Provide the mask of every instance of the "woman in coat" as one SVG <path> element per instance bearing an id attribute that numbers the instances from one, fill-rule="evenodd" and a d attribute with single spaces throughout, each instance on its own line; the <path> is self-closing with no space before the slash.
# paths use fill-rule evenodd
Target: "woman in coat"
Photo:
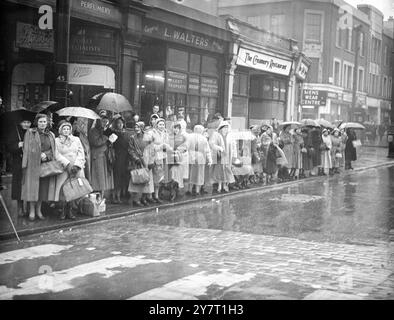
<path id="1" fill-rule="evenodd" d="M 194 133 L 189 135 L 187 142 L 188 149 L 189 153 L 190 169 L 189 190 L 186 194 L 192 194 L 193 187 L 195 187 L 195 195 L 200 195 L 201 186 L 203 186 L 205 181 L 205 167 L 207 163 L 210 167 L 212 164 L 212 160 L 211 153 L 208 141 L 203 135 L 204 131 L 204 127 L 200 125 L 196 125 L 194 128 Z"/>
<path id="2" fill-rule="evenodd" d="M 144 134 L 144 126 L 145 126 L 143 122 L 137 122 L 134 128 L 134 134 L 130 138 L 128 148 L 129 160 L 129 170 L 133 170 L 143 168 L 148 168 L 149 159 L 145 160 L 144 157 L 145 147 L 153 141 L 152 135 L 149 136 L 149 132 Z M 130 179 L 128 190 L 131 194 L 132 204 L 137 207 L 147 206 L 149 201 L 151 203 L 155 202 L 151 199 L 151 195 L 154 191 L 153 178 L 152 169 L 149 170 L 150 179 L 148 183 L 144 184 L 133 184 L 132 180 Z M 155 163 L 154 162 L 154 149 L 152 149 L 153 152 L 151 164 Z"/>
<path id="3" fill-rule="evenodd" d="M 109 137 L 104 134 L 104 130 L 102 126 L 102 122 L 99 118 L 96 122 L 93 128 L 89 132 L 89 140 L 91 152 L 91 185 L 94 191 L 99 191 L 103 198 L 105 190 L 111 190 L 114 188 L 113 177 L 113 169 L 109 164 L 108 153 L 108 149 L 110 144 Z"/>
<path id="4" fill-rule="evenodd" d="M 313 154 L 313 149 L 311 141 L 309 131 L 312 129 L 309 127 L 305 127 L 301 129 L 303 140 L 303 148 L 301 149 L 302 153 L 302 173 L 301 177 L 306 178 L 304 177 L 310 176 L 310 172 L 313 168 L 312 158 Z"/>
<path id="5" fill-rule="evenodd" d="M 252 182 L 264 182 L 263 170 L 264 154 L 262 150 L 262 143 L 260 135 L 260 127 L 256 125 L 250 128 L 251 132 L 255 137 L 256 138 L 251 141 L 252 157 L 252 164 L 254 171 L 255 176 L 253 180 L 255 180 Z"/>
<path id="6" fill-rule="evenodd" d="M 357 153 L 356 149 L 353 144 L 353 141 L 357 140 L 357 138 L 356 134 L 354 130 L 350 128 L 349 127 L 346 131 L 347 138 L 345 148 L 345 170 L 354 169 L 351 165 L 351 161 L 356 161 L 357 159 Z"/>
<path id="7" fill-rule="evenodd" d="M 66 121 L 61 121 L 59 124 L 59 135 L 55 140 L 57 150 L 59 154 L 58 159 L 67 170 L 56 177 L 56 188 L 55 201 L 63 201 L 63 209 L 59 218 L 63 220 L 67 217 L 71 219 L 76 219 L 72 211 L 74 203 L 72 202 L 66 204 L 61 189 L 64 183 L 68 178 L 75 177 L 84 177 L 85 153 L 81 142 L 79 138 L 72 135 L 72 124 Z"/>
<path id="8" fill-rule="evenodd" d="M 55 135 L 49 129 L 49 120 L 46 114 L 37 114 L 34 124 L 35 128 L 26 130 L 23 146 L 22 171 L 23 169 L 22 188 L 21 200 L 29 202 L 29 220 L 34 221 L 36 216 L 41 220 L 45 219 L 41 212 L 42 201 L 46 202 L 55 201 L 56 181 L 56 176 L 40 178 L 40 169 L 41 163 L 57 160 L 57 151 L 55 145 Z"/>
<path id="9" fill-rule="evenodd" d="M 340 136 L 340 130 L 337 128 L 335 128 L 332 133 L 331 138 L 332 147 L 331 151 L 332 167 L 332 172 L 335 173 L 340 173 L 339 170 L 340 166 L 340 162 L 342 158 L 343 147 L 342 140 Z"/>
<path id="10" fill-rule="evenodd" d="M 266 131 L 263 132 L 262 137 L 262 144 L 265 158 L 264 171 L 267 174 L 266 179 L 266 183 L 271 182 L 277 172 L 277 166 L 276 162 L 277 156 L 277 148 L 274 146 L 277 145 L 277 137 L 273 130 L 271 126 L 266 126 Z"/>
<path id="11" fill-rule="evenodd" d="M 313 127 L 313 128 L 309 130 L 310 148 L 312 163 L 313 170 L 314 169 L 321 166 L 321 151 L 320 149 L 322 145 L 322 137 L 320 128 Z M 321 175 L 321 170 L 322 169 L 318 170 L 318 175 Z"/>
<path id="12" fill-rule="evenodd" d="M 289 173 L 291 178 L 292 177 L 293 177 L 295 173 L 295 167 L 293 167 L 294 163 L 294 139 L 293 135 L 290 131 L 291 127 L 289 125 L 285 126 L 284 126 L 279 136 L 280 141 L 283 143 L 283 151 L 285 154 L 288 164 L 288 166 L 292 166 L 289 168 L 291 169 Z"/>
<path id="13" fill-rule="evenodd" d="M 303 168 L 302 163 L 303 165 L 302 152 L 307 150 L 304 147 L 304 139 L 300 128 L 295 129 L 293 149 L 294 151 L 293 163 L 289 165 L 294 168 L 296 172 L 298 169 L 298 178 L 300 178 L 304 177 Z"/>
<path id="14" fill-rule="evenodd" d="M 31 120 L 22 120 L 19 124 L 15 126 L 15 129 L 8 133 L 7 138 L 6 144 L 7 150 L 12 156 L 12 180 L 11 199 L 17 201 L 17 206 L 18 216 L 24 216 L 23 203 L 21 199 L 22 177 L 22 173 L 23 141 L 26 131 L 30 128 L 31 124 Z"/>
<path id="15" fill-rule="evenodd" d="M 129 157 L 128 150 L 130 135 L 126 132 L 125 127 L 125 119 L 119 116 L 114 118 L 112 128 L 113 133 L 118 137 L 113 144 L 114 154 L 113 174 L 114 180 L 114 191 L 112 195 L 112 202 L 116 204 L 121 203 L 121 194 L 126 194 L 129 184 L 130 174 L 127 165 Z"/>
<path id="16" fill-rule="evenodd" d="M 321 175 L 326 175 L 326 172 L 331 173 L 332 163 L 331 155 L 332 143 L 331 138 L 328 132 L 328 129 L 323 129 L 322 134 L 322 143 L 325 148 L 324 150 L 321 150 L 321 160 L 322 158 L 321 165 Z"/>
<path id="17" fill-rule="evenodd" d="M 91 181 L 91 154 L 88 136 L 88 132 L 89 122 L 91 126 L 91 120 L 84 118 L 77 118 L 77 119 L 73 124 L 73 135 L 79 138 L 83 147 L 85 156 L 85 165 L 84 172 L 85 178 L 89 181 Z"/>

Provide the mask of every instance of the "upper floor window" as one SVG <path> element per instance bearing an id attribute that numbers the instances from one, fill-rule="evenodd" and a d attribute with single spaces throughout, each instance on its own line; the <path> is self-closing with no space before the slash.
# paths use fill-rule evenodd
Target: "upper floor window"
<path id="1" fill-rule="evenodd" d="M 388 60 L 389 56 L 388 51 L 388 47 L 386 44 L 384 51 L 384 62 L 385 66 L 388 66 L 389 64 L 389 58 Z"/>
<path id="2" fill-rule="evenodd" d="M 342 29 L 338 26 L 340 25 L 337 25 L 336 30 L 336 45 L 337 47 L 341 47 L 342 45 Z"/>
<path id="3" fill-rule="evenodd" d="M 341 84 L 341 62 L 339 61 L 334 60 L 334 83 L 336 86 L 340 86 Z"/>
<path id="4" fill-rule="evenodd" d="M 358 70 L 357 89 L 359 91 L 364 91 L 364 69 L 360 68 Z"/>
<path id="5" fill-rule="evenodd" d="M 351 28 L 347 28 L 346 30 L 345 28 L 345 40 L 344 38 L 345 44 L 345 49 L 350 50 L 348 51 L 352 50 L 352 30 Z"/>
<path id="6" fill-rule="evenodd" d="M 248 23 L 256 27 L 260 27 L 260 16 L 250 16 L 248 17 L 247 18 L 247 23 Z"/>
<path id="7" fill-rule="evenodd" d="M 321 27 L 322 21 L 322 14 L 316 13 L 307 13 L 305 19 L 306 20 L 305 27 L 305 40 L 309 40 L 321 42 L 321 35 L 322 25 Z"/>
<path id="8" fill-rule="evenodd" d="M 283 14 L 275 14 L 270 16 L 270 31 L 278 35 L 284 35 L 285 33 L 285 15 Z"/>
<path id="9" fill-rule="evenodd" d="M 364 41 L 364 33 L 362 32 L 360 32 L 359 37 L 359 51 L 360 49 L 359 53 L 361 57 L 364 57 L 365 55 L 365 51 L 364 46 L 365 48 Z"/>

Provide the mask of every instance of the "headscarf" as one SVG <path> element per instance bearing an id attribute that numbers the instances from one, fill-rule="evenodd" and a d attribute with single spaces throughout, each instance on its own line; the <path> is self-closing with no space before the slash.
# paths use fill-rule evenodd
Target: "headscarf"
<path id="1" fill-rule="evenodd" d="M 194 133 L 203 134 L 204 130 L 204 127 L 201 125 L 195 125 L 194 128 Z"/>
<path id="2" fill-rule="evenodd" d="M 71 139 L 72 132 L 71 131 L 69 136 L 64 136 L 62 133 L 62 129 L 67 126 L 71 127 L 70 128 L 70 130 L 72 130 L 72 126 L 71 123 L 65 120 L 62 120 L 59 124 L 58 133 L 59 131 L 59 137 L 60 143 L 67 145 L 65 146 L 70 146 L 72 142 Z"/>
<path id="3" fill-rule="evenodd" d="M 156 130 L 158 128 L 158 124 L 161 122 L 164 122 L 165 124 L 165 120 L 162 118 L 158 118 L 156 121 L 155 126 L 154 126 Z"/>

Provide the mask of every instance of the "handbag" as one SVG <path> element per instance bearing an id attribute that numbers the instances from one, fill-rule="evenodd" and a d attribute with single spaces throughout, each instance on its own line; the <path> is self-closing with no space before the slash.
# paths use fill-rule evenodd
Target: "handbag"
<path id="1" fill-rule="evenodd" d="M 90 184 L 86 178 L 80 177 L 79 178 L 75 177 L 74 178 L 70 178 L 66 180 L 62 186 L 62 192 L 64 197 L 67 202 L 75 200 L 85 196 L 93 192 L 93 190 Z"/>
<path id="2" fill-rule="evenodd" d="M 150 179 L 149 170 L 146 168 L 138 168 L 140 169 L 135 169 L 130 171 L 130 175 L 131 181 L 133 184 L 144 184 L 148 183 Z"/>
<path id="3" fill-rule="evenodd" d="M 43 178 L 57 175 L 62 173 L 64 170 L 63 166 L 59 161 L 53 160 L 54 161 L 45 162 L 41 163 L 40 168 L 40 178 Z"/>
<path id="4" fill-rule="evenodd" d="M 340 152 L 336 152 L 335 157 L 338 158 L 342 158 L 342 154 Z"/>
<path id="5" fill-rule="evenodd" d="M 358 139 L 353 141 L 352 140 L 353 147 L 356 148 L 361 146 L 362 144 L 360 140 Z"/>

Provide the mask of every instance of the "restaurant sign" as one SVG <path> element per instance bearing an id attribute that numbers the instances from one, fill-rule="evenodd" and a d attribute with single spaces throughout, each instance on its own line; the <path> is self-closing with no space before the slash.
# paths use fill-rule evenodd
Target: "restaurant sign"
<path id="1" fill-rule="evenodd" d="M 291 69 L 292 61 L 279 58 L 247 49 L 241 47 L 238 52 L 237 65 L 239 65 L 268 72 L 282 75 L 289 76 Z"/>
<path id="2" fill-rule="evenodd" d="M 145 19 L 143 25 L 143 34 L 162 39 L 187 45 L 220 53 L 223 53 L 225 49 L 224 42 L 220 40 L 214 38 L 208 35 L 190 31 L 167 24 L 149 19 Z"/>
<path id="3" fill-rule="evenodd" d="M 326 106 L 327 95 L 327 91 L 317 90 L 304 89 L 302 93 L 302 105 L 307 106 Z"/>

